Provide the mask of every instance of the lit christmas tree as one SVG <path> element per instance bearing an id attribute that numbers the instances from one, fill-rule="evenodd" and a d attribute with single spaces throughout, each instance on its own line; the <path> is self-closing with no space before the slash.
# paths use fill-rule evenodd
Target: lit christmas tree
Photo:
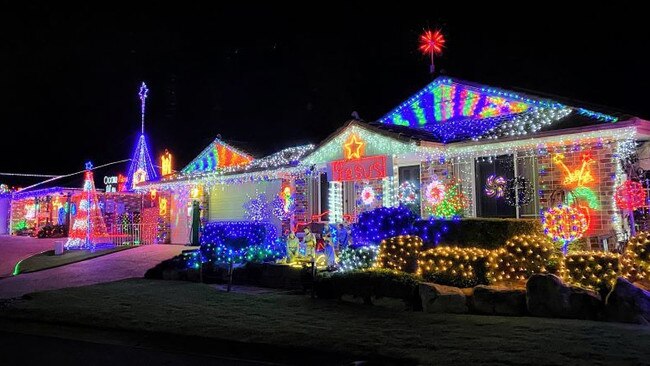
<path id="1" fill-rule="evenodd" d="M 138 95 L 141 101 L 141 134 L 138 140 L 129 169 L 127 179 L 127 190 L 133 190 L 136 185 L 141 182 L 157 178 L 157 174 L 152 162 L 144 133 L 145 109 L 145 104 L 148 93 L 147 85 L 143 81 Z"/>
<path id="2" fill-rule="evenodd" d="M 65 249 L 94 249 L 99 244 L 109 242 L 107 231 L 99 205 L 99 202 L 95 188 L 92 170 L 92 165 L 89 161 L 86 165 L 86 170 L 84 178 L 83 193 L 73 197 L 73 201 L 77 208 L 77 212 L 75 217 L 71 224 L 68 240 L 65 245 Z"/>

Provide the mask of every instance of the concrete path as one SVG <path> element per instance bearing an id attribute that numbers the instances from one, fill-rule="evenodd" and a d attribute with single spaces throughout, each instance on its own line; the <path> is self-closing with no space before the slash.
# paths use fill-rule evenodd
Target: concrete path
<path id="1" fill-rule="evenodd" d="M 47 250 L 53 250 L 56 241 L 66 240 L 65 238 L 51 239 L 41 239 L 30 237 L 3 235 L 0 238 L 0 278 L 10 276 L 12 275 L 16 263 L 23 259 Z"/>
<path id="2" fill-rule="evenodd" d="M 176 245 L 146 245 L 137 248 L 126 250 L 84 261 L 46 270 L 0 279 L 0 298 L 7 298 L 18 297 L 28 293 L 70 287 L 75 287 L 113 281 L 135 277 L 143 277 L 146 271 L 160 262 L 179 254 L 183 251 L 192 247 Z"/>

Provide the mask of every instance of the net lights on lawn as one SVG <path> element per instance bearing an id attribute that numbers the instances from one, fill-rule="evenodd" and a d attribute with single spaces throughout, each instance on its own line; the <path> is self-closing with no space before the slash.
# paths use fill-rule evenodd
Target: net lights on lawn
<path id="1" fill-rule="evenodd" d="M 568 245 L 575 240 L 581 238 L 588 228 L 588 223 L 584 214 L 574 207 L 562 205 L 558 205 L 557 207 L 553 207 L 544 212 L 542 218 L 542 223 L 545 234 L 553 240 L 562 244 L 561 250 L 565 255 L 568 251 Z"/>
<path id="2" fill-rule="evenodd" d="M 417 273 L 422 276 L 425 280 L 438 282 L 461 287 L 472 287 L 484 282 L 479 278 L 479 274 L 484 272 L 490 254 L 489 250 L 477 248 L 437 247 L 420 253 L 418 260 L 418 269 Z"/>

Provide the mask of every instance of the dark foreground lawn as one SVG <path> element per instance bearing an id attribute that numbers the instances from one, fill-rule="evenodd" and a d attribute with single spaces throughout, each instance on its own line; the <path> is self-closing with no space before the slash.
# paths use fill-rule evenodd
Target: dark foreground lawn
<path id="1" fill-rule="evenodd" d="M 171 333 L 175 335 L 202 337 L 250 343 L 249 352 L 256 353 L 256 343 L 266 348 L 278 346 L 285 350 L 293 348 L 317 350 L 358 356 L 360 360 L 372 355 L 424 364 L 644 364 L 649 363 L 650 328 L 635 325 L 571 320 L 460 315 L 434 315 L 400 310 L 394 307 L 370 306 L 349 302 L 313 300 L 307 296 L 272 293 L 245 294 L 221 292 L 208 285 L 183 282 L 134 279 L 112 283 L 31 294 L 25 299 L 9 302 L 0 307 L 0 318 L 29 319 L 71 325 L 83 325 L 121 330 Z"/>

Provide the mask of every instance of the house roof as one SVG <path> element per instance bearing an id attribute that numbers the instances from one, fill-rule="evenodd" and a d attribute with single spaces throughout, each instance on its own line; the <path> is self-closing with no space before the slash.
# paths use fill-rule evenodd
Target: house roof
<path id="1" fill-rule="evenodd" d="M 612 123 L 632 117 L 624 114 L 603 112 L 572 105 L 568 102 L 561 102 L 544 97 L 509 91 L 446 77 L 439 77 L 377 121 L 377 125 L 387 125 L 403 134 L 413 135 L 423 140 L 444 143 L 458 142 L 488 138 L 522 136 L 537 132 L 579 127 L 607 123 Z"/>

